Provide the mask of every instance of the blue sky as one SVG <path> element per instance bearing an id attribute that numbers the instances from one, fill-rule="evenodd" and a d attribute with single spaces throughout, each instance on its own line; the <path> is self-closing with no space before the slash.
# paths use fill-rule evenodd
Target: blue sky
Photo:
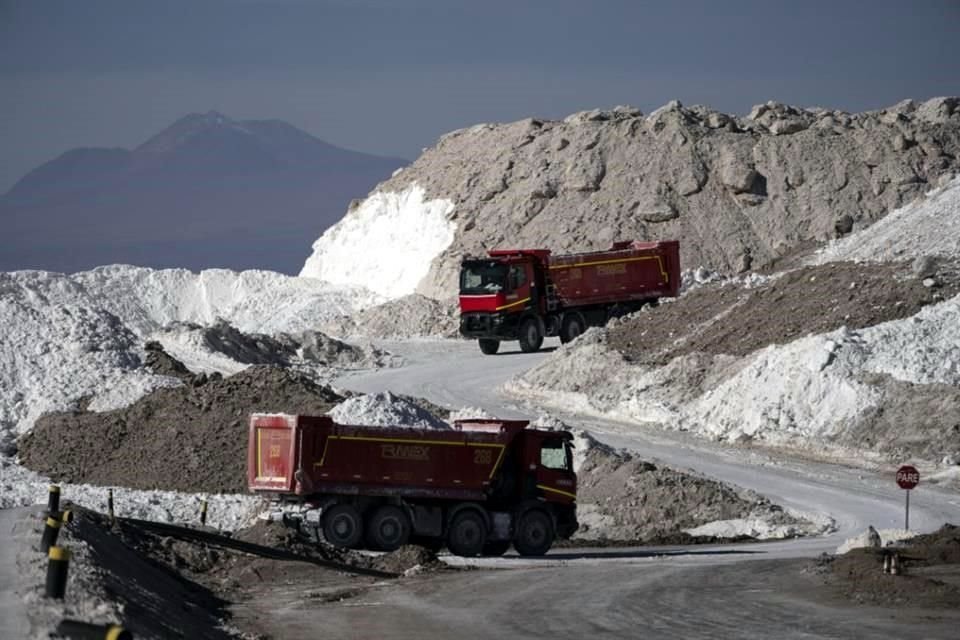
<path id="1" fill-rule="evenodd" d="M 88 1 L 0 0 L 0 193 L 31 168 L 75 146 L 135 146 L 182 115 L 215 109 L 235 118 L 280 118 L 334 144 L 362 151 L 413 158 L 445 132 L 479 122 L 508 121 L 530 116 L 558 118 L 579 110 L 627 103 L 648 111 L 674 98 L 741 114 L 765 100 L 857 110 L 885 107 L 902 99 L 960 94 L 960 0 L 759 2 L 754 0 L 650 2 L 576 1 L 341 0 L 308 2 L 295 0 Z"/>

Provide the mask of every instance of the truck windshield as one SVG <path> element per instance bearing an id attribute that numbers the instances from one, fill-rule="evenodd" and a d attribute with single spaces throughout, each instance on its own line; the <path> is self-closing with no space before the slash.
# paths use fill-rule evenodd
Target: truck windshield
<path id="1" fill-rule="evenodd" d="M 507 266 L 493 262 L 476 262 L 462 264 L 460 280 L 460 293 L 465 294 L 487 294 L 499 292 L 504 289 L 506 280 Z"/>

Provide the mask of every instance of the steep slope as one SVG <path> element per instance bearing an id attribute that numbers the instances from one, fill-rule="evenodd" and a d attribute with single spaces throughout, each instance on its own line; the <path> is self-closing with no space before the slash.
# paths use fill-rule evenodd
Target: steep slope
<path id="1" fill-rule="evenodd" d="M 885 110 L 854 114 L 824 109 L 802 109 L 775 103 L 759 105 L 743 118 L 673 102 L 645 117 L 639 110 L 624 107 L 573 114 L 561 122 L 532 119 L 506 124 L 484 124 L 447 134 L 409 167 L 378 186 L 377 191 L 319 240 L 301 275 L 320 275 L 334 235 L 339 234 L 338 251 L 363 252 L 365 238 L 358 234 L 347 244 L 345 231 L 363 219 L 377 220 L 370 210 L 376 202 L 420 193 L 419 211 L 438 228 L 444 220 L 455 230 L 449 244 L 431 243 L 420 255 L 418 292 L 437 299 L 452 297 L 459 258 L 499 246 L 546 246 L 558 251 L 601 248 L 618 239 L 680 239 L 683 265 L 703 265 L 729 273 L 765 267 L 797 250 L 865 227 L 938 184 L 942 177 L 960 171 L 960 100 L 939 97 L 921 104 L 905 101 Z M 381 275 L 369 270 L 342 275 L 340 282 L 363 285 L 391 298 L 411 293 L 406 281 L 388 292 Z M 378 205 L 380 218 L 387 221 L 394 209 Z"/>
<path id="2" fill-rule="evenodd" d="M 39 268 L 70 273 L 105 264 L 128 263 L 153 267 L 267 269 L 290 273 L 297 269 L 310 242 L 340 217 L 352 199 L 366 195 L 376 183 L 407 162 L 401 159 L 377 157 L 334 147 L 282 121 L 235 121 L 215 112 L 186 116 L 132 151 L 123 149 L 74 149 L 26 174 L 0 201 L 0 220 L 5 232 L 0 238 L 0 270 Z"/>

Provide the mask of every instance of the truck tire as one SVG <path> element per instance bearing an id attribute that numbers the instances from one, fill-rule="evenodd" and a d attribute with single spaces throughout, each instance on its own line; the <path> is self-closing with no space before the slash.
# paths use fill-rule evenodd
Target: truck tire
<path id="1" fill-rule="evenodd" d="M 522 323 L 520 329 L 519 338 L 519 342 L 521 350 L 526 353 L 537 352 L 540 348 L 543 341 L 543 336 L 540 330 L 539 322 L 534 318 L 529 318 Z"/>
<path id="2" fill-rule="evenodd" d="M 482 553 L 486 540 L 486 524 L 482 516 L 473 509 L 466 509 L 461 511 L 453 518 L 447 533 L 447 548 L 456 555 L 467 557 L 475 557 Z"/>
<path id="3" fill-rule="evenodd" d="M 483 354 L 489 355 L 493 355 L 497 353 L 500 345 L 500 341 L 496 339 L 490 339 L 480 338 L 478 340 L 480 349 Z"/>
<path id="4" fill-rule="evenodd" d="M 565 344 L 570 342 L 583 333 L 585 327 L 585 323 L 579 314 L 574 313 L 566 316 L 563 322 L 560 333 L 561 343 Z"/>
<path id="5" fill-rule="evenodd" d="M 375 510 L 366 527 L 366 535 L 368 546 L 375 550 L 384 551 L 393 551 L 404 545 L 409 541 L 411 530 L 411 523 L 406 513 L 400 508 L 394 505 L 382 505 Z"/>
<path id="6" fill-rule="evenodd" d="M 482 551 L 482 556 L 492 557 L 496 557 L 504 555 L 510 547 L 512 541 L 508 540 L 502 541 L 492 541 L 485 544 Z"/>
<path id="7" fill-rule="evenodd" d="M 520 519 L 513 540 L 514 547 L 521 556 L 542 556 L 549 550 L 553 543 L 555 536 L 553 522 L 549 515 L 540 509 L 531 509 L 523 514 Z"/>
<path id="8" fill-rule="evenodd" d="M 339 504 L 330 508 L 323 516 L 323 531 L 324 537 L 329 544 L 342 548 L 354 548 L 358 547 L 363 537 L 363 524 L 361 515 L 357 508 L 350 504 Z"/>

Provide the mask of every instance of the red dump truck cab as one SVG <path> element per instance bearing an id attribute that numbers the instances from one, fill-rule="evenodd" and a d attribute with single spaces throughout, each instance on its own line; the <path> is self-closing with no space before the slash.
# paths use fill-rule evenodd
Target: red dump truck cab
<path id="1" fill-rule="evenodd" d="M 324 537 L 336 546 L 392 550 L 412 539 L 447 545 L 455 554 L 472 555 L 504 553 L 511 544 L 523 555 L 539 555 L 547 551 L 556 537 L 567 538 L 576 530 L 576 479 L 572 464 L 572 437 L 569 432 L 531 429 L 526 421 L 490 420 L 458 421 L 451 430 L 377 427 L 338 424 L 328 417 L 279 414 L 253 414 L 250 420 L 248 454 L 248 484 L 251 491 L 284 500 L 306 502 L 319 508 Z"/>
<path id="2" fill-rule="evenodd" d="M 611 318 L 635 311 L 645 304 L 658 302 L 660 298 L 677 296 L 680 285 L 679 243 L 675 241 L 650 242 L 626 241 L 614 243 L 609 250 L 562 255 L 555 255 L 544 249 L 510 249 L 490 250 L 486 258 L 466 258 L 461 265 L 459 301 L 461 314 L 460 333 L 466 337 L 478 339 L 482 352 L 490 354 L 497 353 L 501 341 L 518 340 L 522 351 L 538 351 L 544 337 L 559 336 L 562 342 L 569 342 L 591 326 L 602 326 Z"/>

